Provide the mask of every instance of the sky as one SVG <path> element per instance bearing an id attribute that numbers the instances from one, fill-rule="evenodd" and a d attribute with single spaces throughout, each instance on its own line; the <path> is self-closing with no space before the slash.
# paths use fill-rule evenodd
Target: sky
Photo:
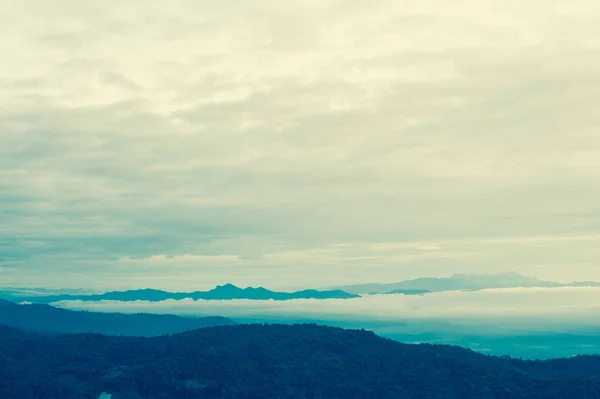
<path id="1" fill-rule="evenodd" d="M 600 4 L 595 0 L 552 1 L 548 0 L 440 0 L 288 0 L 230 1 L 186 0 L 102 1 L 32 0 L 0 3 L 0 245 L 0 286 L 45 287 L 203 289 L 227 282 L 284 289 L 402 280 L 422 276 L 513 271 L 555 281 L 600 280 L 600 112 Z"/>

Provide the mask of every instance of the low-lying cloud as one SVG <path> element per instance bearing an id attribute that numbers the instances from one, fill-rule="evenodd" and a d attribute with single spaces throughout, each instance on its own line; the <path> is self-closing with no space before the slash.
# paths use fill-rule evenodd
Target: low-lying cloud
<path id="1" fill-rule="evenodd" d="M 600 306 L 600 287 L 563 287 L 559 288 L 534 288 L 492 289 L 473 292 L 462 292 L 458 291 L 435 293 L 422 296 L 388 295 L 370 295 L 348 300 L 339 299 L 274 301 L 240 300 L 214 301 L 185 299 L 156 302 L 137 301 L 133 302 L 105 301 L 94 302 L 84 301 L 60 301 L 57 306 L 78 310 L 133 313 L 139 312 L 158 313 L 169 313 L 187 316 L 216 315 L 241 319 L 261 318 L 268 320 L 293 319 L 306 319 L 339 322 L 364 322 L 366 327 L 375 322 L 404 322 L 411 323 L 436 321 L 453 324 L 464 324 L 484 326 L 506 330 L 536 330 L 567 331 L 585 327 L 600 326 L 597 316 Z"/>

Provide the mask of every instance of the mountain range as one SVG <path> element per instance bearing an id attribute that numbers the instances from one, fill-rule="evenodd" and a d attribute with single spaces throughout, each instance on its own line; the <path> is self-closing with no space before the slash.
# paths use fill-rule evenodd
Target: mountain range
<path id="1" fill-rule="evenodd" d="M 600 398 L 600 356 L 588 356 L 542 361 L 526 361 L 482 355 L 469 350 L 445 345 L 405 344 L 382 338 L 366 330 L 350 330 L 307 324 L 289 326 L 253 324 L 213 327 L 173 335 L 147 338 L 108 336 L 96 334 L 46 335 L 0 326 L 0 396 L 4 399 L 79 399 L 84 398 L 139 399 L 143 398 L 164 399 L 273 399 L 277 398 L 318 399 L 413 399 L 490 398 L 533 399 Z"/>
<path id="2" fill-rule="evenodd" d="M 0 295 L 5 299 L 7 299 L 3 297 L 21 297 L 32 296 L 55 295 L 61 294 L 82 295 L 87 295 L 97 293 L 93 290 L 81 289 L 68 288 L 60 289 L 38 288 L 24 288 L 4 287 L 0 287 Z"/>
<path id="3" fill-rule="evenodd" d="M 209 326 L 236 324 L 232 320 L 222 317 L 189 318 L 172 315 L 106 313 L 75 311 L 59 308 L 43 304 L 18 304 L 0 299 L 0 324 L 32 330 L 59 333 L 101 333 L 111 335 L 149 336 L 177 333 Z"/>
<path id="4" fill-rule="evenodd" d="M 487 274 L 455 274 L 449 277 L 442 278 L 432 277 L 425 277 L 393 283 L 377 283 L 349 285 L 336 288 L 352 294 L 383 294 L 404 293 L 414 291 L 424 291 L 420 293 L 465 290 L 477 290 L 499 288 L 556 287 L 567 287 L 571 286 L 575 287 L 588 286 L 600 287 L 600 282 L 583 282 L 561 283 L 543 280 L 532 277 L 525 276 L 515 272 L 505 272 L 507 273 Z"/>
<path id="5" fill-rule="evenodd" d="M 318 291 L 310 289 L 288 293 L 272 291 L 262 287 L 254 288 L 255 287 L 241 288 L 231 284 L 224 284 L 208 291 L 180 292 L 173 292 L 151 289 L 144 289 L 121 291 L 112 291 L 100 294 L 69 294 L 22 296 L 8 295 L 0 293 L 0 296 L 13 301 L 24 301 L 36 303 L 50 303 L 73 300 L 92 301 L 110 300 L 115 301 L 145 301 L 156 302 L 156 301 L 189 299 L 198 300 L 229 300 L 238 299 L 261 300 L 274 300 L 279 301 L 295 299 L 348 299 L 360 296 L 339 290 Z"/>
<path id="6" fill-rule="evenodd" d="M 562 283 L 543 280 L 513 272 L 492 274 L 455 274 L 449 277 L 425 277 L 393 283 L 373 283 L 342 286 L 326 290 L 309 289 L 292 292 L 279 292 L 260 287 L 241 288 L 231 284 L 219 285 L 209 291 L 175 292 L 153 289 L 140 289 L 121 291 L 111 291 L 103 293 L 93 293 L 81 290 L 72 290 L 68 291 L 20 288 L 0 289 L 0 297 L 15 302 L 27 302 L 47 304 L 63 301 L 79 300 L 84 301 L 100 301 L 104 300 L 121 301 L 147 301 L 152 302 L 187 299 L 200 300 L 230 300 L 237 299 L 282 301 L 297 299 L 351 299 L 367 294 L 389 294 L 422 295 L 436 292 L 466 290 L 475 291 L 485 289 L 540 287 L 600 287 L 600 282 L 586 281 L 582 282 Z"/>

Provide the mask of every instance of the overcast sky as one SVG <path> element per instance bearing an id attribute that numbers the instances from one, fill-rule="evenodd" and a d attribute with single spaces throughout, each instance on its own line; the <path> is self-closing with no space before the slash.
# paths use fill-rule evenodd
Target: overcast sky
<path id="1" fill-rule="evenodd" d="M 0 2 L 0 285 L 22 286 L 115 288 L 150 287 L 173 289 L 205 288 L 226 282 L 284 288 L 400 280 L 413 277 L 512 270 L 557 281 L 600 279 L 600 76 L 600 3 L 596 0 L 413 0 L 277 0 L 101 1 L 34 0 Z"/>

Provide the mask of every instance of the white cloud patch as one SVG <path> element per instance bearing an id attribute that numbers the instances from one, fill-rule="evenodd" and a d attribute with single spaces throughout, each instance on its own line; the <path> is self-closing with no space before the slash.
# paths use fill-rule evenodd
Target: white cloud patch
<path id="1" fill-rule="evenodd" d="M 279 301 L 231 300 L 224 301 L 212 300 L 169 300 L 160 302 L 76 301 L 59 302 L 54 305 L 77 310 L 99 311 L 166 313 L 190 316 L 217 315 L 234 318 L 309 319 L 327 321 L 352 321 L 369 323 L 378 322 L 450 322 L 457 325 L 472 325 L 505 331 L 574 331 L 581 328 L 600 326 L 595 316 L 600 309 L 600 288 L 584 287 L 566 287 L 562 288 L 534 288 L 492 289 L 473 292 L 453 291 L 416 296 L 394 295 L 369 295 L 354 299 L 299 300 Z"/>
<path id="2" fill-rule="evenodd" d="M 557 280 L 599 279 L 597 238 L 600 233 L 600 117 L 595 105 L 600 94 L 600 5 L 592 0 L 551 3 L 541 0 L 490 2 L 462 0 L 448 4 L 440 0 L 396 2 L 389 0 L 366 3 L 352 0 L 220 2 L 182 0 L 166 3 L 158 0 L 102 3 L 38 0 L 0 5 L 0 53 L 0 224 L 0 277 L 9 285 L 70 286 L 85 284 L 99 288 L 155 287 L 181 289 L 226 282 L 277 287 L 323 286 L 465 272 L 519 271 Z"/>

